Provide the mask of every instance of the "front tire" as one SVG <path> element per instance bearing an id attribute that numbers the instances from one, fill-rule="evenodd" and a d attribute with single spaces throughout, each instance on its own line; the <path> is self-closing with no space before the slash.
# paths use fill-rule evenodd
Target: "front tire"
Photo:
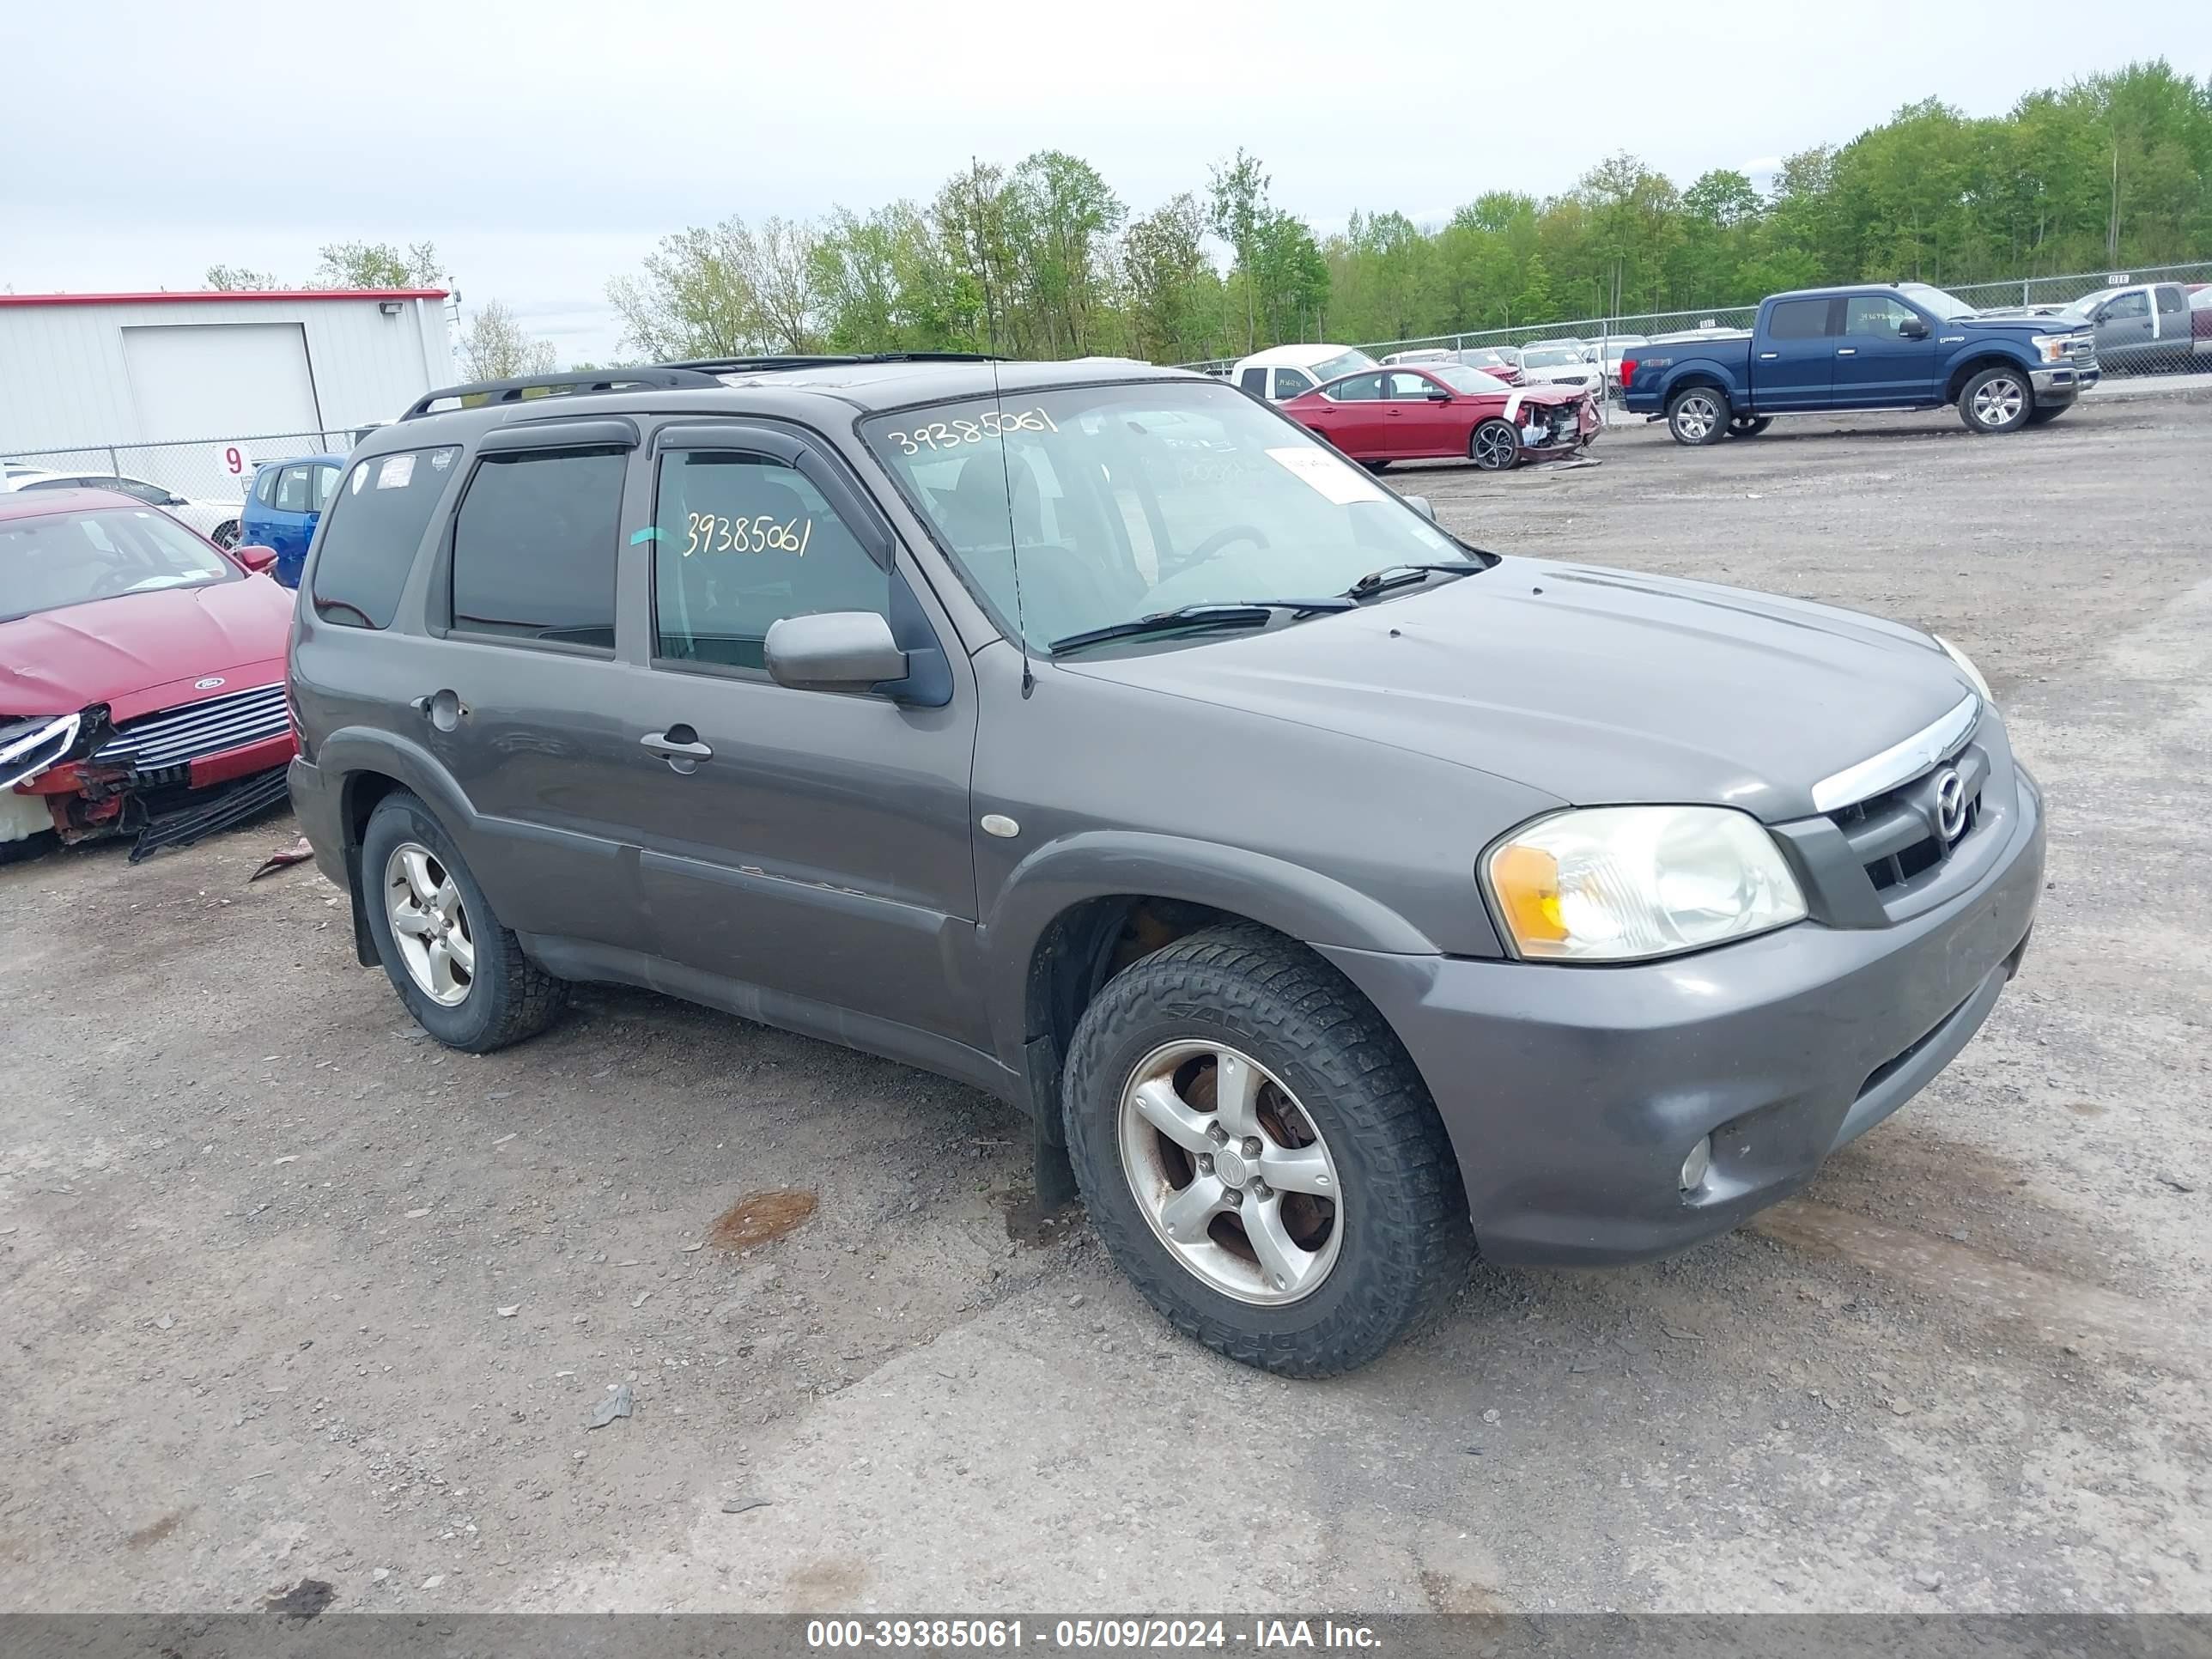
<path id="1" fill-rule="evenodd" d="M 1458 1165 L 1425 1085 L 1389 1025 L 1333 968 L 1281 936 L 1246 923 L 1202 929 L 1136 963 L 1107 984 L 1078 1022 L 1066 1067 L 1063 1100 L 1070 1157 L 1094 1224 L 1113 1257 L 1159 1313 L 1185 1334 L 1237 1361 L 1293 1377 L 1329 1376 L 1372 1361 L 1405 1331 L 1441 1311 L 1465 1281 L 1474 1244 Z"/>
<path id="2" fill-rule="evenodd" d="M 1727 397 L 1716 386 L 1698 384 L 1681 390 L 1670 402 L 1666 414 L 1670 434 L 1678 443 L 1691 447 L 1702 447 L 1717 441 L 1725 433 L 1730 417 Z"/>
<path id="3" fill-rule="evenodd" d="M 483 1054 L 535 1035 L 552 1021 L 566 1001 L 566 983 L 545 973 L 525 956 L 514 934 L 504 927 L 442 827 L 416 796 L 397 790 L 380 801 L 370 817 L 361 847 L 361 901 L 383 966 L 395 990 L 417 1023 L 441 1043 L 463 1052 Z"/>
<path id="4" fill-rule="evenodd" d="M 1995 434 L 2014 431 L 2029 423 L 2034 410 L 2033 392 L 2024 372 L 2007 366 L 1994 366 L 1977 372 L 1962 386 L 1958 400 L 1959 413 L 1969 431 L 1981 434 Z"/>
<path id="5" fill-rule="evenodd" d="M 1470 434 L 1468 455 L 1476 468 L 1489 471 L 1510 470 L 1520 459 L 1520 435 L 1514 427 L 1502 417 L 1491 417 L 1479 422 Z"/>

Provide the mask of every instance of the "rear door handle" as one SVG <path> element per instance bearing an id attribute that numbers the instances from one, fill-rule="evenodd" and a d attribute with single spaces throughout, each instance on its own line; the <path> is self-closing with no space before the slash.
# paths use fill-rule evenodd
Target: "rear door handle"
<path id="1" fill-rule="evenodd" d="M 1777 359 L 1779 356 L 1778 352 L 1771 351 L 1759 353 L 1760 360 L 1765 361 L 1770 361 Z"/>
<path id="2" fill-rule="evenodd" d="M 1856 356 L 1856 348 L 1839 348 L 1836 355 L 1840 356 Z"/>

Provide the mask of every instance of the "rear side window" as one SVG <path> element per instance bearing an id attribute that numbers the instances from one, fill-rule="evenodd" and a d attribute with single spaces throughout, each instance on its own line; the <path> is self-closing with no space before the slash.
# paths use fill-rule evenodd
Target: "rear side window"
<path id="1" fill-rule="evenodd" d="M 2187 302 L 2179 287 L 2162 285 L 2155 289 L 2158 310 L 2162 313 L 2177 313 L 2187 309 Z"/>
<path id="2" fill-rule="evenodd" d="M 455 629 L 611 651 L 613 647 L 617 532 L 626 454 L 618 449 L 488 456 L 482 461 L 456 514 L 452 558 L 452 621 Z"/>
<path id="3" fill-rule="evenodd" d="M 319 619 L 337 625 L 381 629 L 389 626 L 414 560 L 444 486 L 450 479 L 459 448 L 447 447 L 356 461 L 332 498 L 325 515 L 311 580 L 312 599 Z"/>
<path id="4" fill-rule="evenodd" d="M 301 514 L 311 511 L 311 469 L 305 465 L 289 465 L 281 469 L 278 474 L 274 504 L 277 511 Z"/>
<path id="5" fill-rule="evenodd" d="M 1831 301 L 1825 298 L 1778 301 L 1770 313 L 1767 331 L 1770 337 L 1777 339 L 1808 339 L 1823 337 L 1827 334 Z"/>
<path id="6" fill-rule="evenodd" d="M 1246 368 L 1238 379 L 1241 389 L 1255 396 L 1265 397 L 1267 389 L 1268 370 L 1264 368 Z"/>

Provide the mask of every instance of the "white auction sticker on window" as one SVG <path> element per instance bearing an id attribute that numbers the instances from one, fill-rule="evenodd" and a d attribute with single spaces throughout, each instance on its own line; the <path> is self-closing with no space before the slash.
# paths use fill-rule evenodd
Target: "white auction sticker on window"
<path id="1" fill-rule="evenodd" d="M 416 457 L 411 453 L 393 455 L 385 459 L 378 474 L 376 488 L 380 489 L 406 488 L 410 482 Z"/>
<path id="2" fill-rule="evenodd" d="M 1270 448 L 1265 453 L 1335 504 L 1385 500 L 1383 493 L 1364 472 L 1322 449 L 1310 447 Z"/>

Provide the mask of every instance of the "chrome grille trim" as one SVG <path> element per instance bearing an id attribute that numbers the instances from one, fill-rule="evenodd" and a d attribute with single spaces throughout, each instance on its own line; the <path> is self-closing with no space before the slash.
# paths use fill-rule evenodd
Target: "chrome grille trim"
<path id="1" fill-rule="evenodd" d="M 147 770 L 180 764 L 280 735 L 290 727 L 282 682 L 226 694 L 123 723 L 116 735 L 91 757 L 96 762 L 130 764 Z"/>
<path id="2" fill-rule="evenodd" d="M 1814 784 L 1811 797 L 1816 811 L 1832 812 L 1883 793 L 1906 781 L 1953 752 L 1966 741 L 1978 720 L 1982 704 L 1978 695 L 1969 692 L 1959 703 L 1936 721 L 1893 746 Z"/>

